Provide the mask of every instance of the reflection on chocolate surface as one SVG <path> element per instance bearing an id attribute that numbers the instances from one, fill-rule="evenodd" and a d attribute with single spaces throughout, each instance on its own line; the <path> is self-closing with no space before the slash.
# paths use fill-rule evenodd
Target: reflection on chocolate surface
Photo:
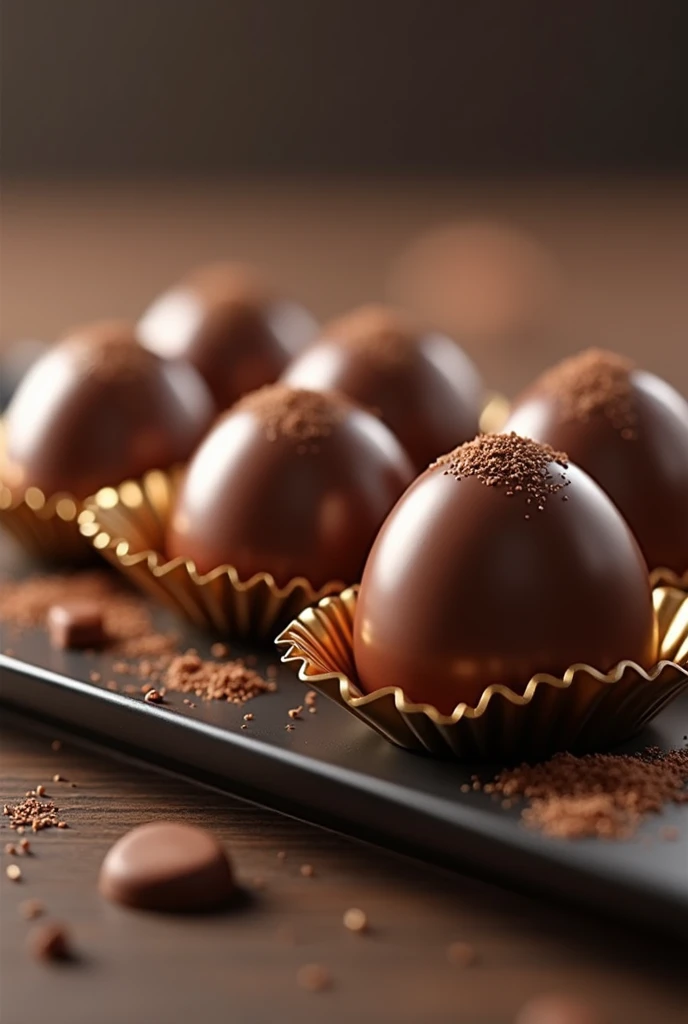
<path id="1" fill-rule="evenodd" d="M 311 315 L 298 303 L 274 296 L 257 276 L 245 268 L 232 264 L 217 264 L 199 269 L 157 298 L 144 314 L 139 324 L 142 341 L 146 347 L 164 358 L 184 358 L 196 366 L 210 387 L 220 410 L 228 408 L 244 394 L 276 380 L 289 361 L 315 334 L 316 324 Z"/>
<path id="2" fill-rule="evenodd" d="M 419 470 L 426 468 L 430 461 L 476 434 L 483 397 L 483 390 L 477 370 L 455 342 L 441 333 L 419 329 L 403 315 L 384 307 L 371 306 L 362 308 L 323 328 L 320 340 L 307 348 L 290 365 L 280 379 L 291 386 L 322 390 L 338 390 L 377 413 L 399 439 Z"/>
<path id="3" fill-rule="evenodd" d="M 564 449 L 574 461 L 589 473 L 614 501 L 634 531 L 650 569 L 667 568 L 679 574 L 688 570 L 688 402 L 662 379 L 634 367 L 631 362 L 613 353 L 590 349 L 544 373 L 518 400 L 505 428 Z"/>
<path id="4" fill-rule="evenodd" d="M 536 672 L 559 674 L 578 661 L 606 672 L 622 659 L 633 659 L 647 668 L 655 659 L 655 627 L 647 569 L 632 534 L 610 500 L 586 474 L 550 448 L 512 435 L 487 435 L 457 449 L 432 466 L 409 489 L 382 527 L 365 567 L 357 607 L 354 634 L 354 657 L 361 686 L 367 692 L 397 684 L 412 701 L 431 703 L 448 715 L 462 700 L 474 707 L 486 685 L 500 683 L 520 692 Z"/>
<path id="5" fill-rule="evenodd" d="M 102 486 L 139 476 L 151 468 L 166 468 L 188 457 L 206 431 L 214 414 L 214 405 L 205 384 L 194 368 L 183 362 L 167 363 L 141 347 L 128 323 L 102 322 L 77 329 L 35 363 L 19 386 L 6 415 L 4 480 L 12 487 L 37 487 L 47 495 L 64 491 L 82 499 Z"/>
<path id="6" fill-rule="evenodd" d="M 379 420 L 335 394 L 304 392 L 277 385 L 250 394 L 216 424 L 191 461 L 172 516 L 166 554 L 191 559 L 202 574 L 226 563 L 234 566 L 243 581 L 260 572 L 270 572 L 280 586 L 301 575 L 317 587 L 335 579 L 348 583 L 357 581 L 378 527 L 413 476 L 412 466 L 397 440 Z"/>

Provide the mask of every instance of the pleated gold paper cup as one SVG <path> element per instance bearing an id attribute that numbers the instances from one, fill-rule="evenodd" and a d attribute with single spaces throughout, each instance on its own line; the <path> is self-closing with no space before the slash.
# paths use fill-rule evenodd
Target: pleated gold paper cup
<path id="1" fill-rule="evenodd" d="M 652 571 L 650 575 L 650 581 L 653 588 L 662 586 L 667 587 L 671 587 L 688 592 L 688 568 L 684 573 L 680 574 L 666 568 L 659 568 Z"/>
<path id="2" fill-rule="evenodd" d="M 432 705 L 409 703 L 401 689 L 394 685 L 365 696 L 357 685 L 353 653 L 353 627 L 358 588 L 352 587 L 307 609 L 279 635 L 275 643 L 286 650 L 281 661 L 300 663 L 299 676 L 308 685 L 327 695 L 394 744 L 414 751 L 468 760 L 485 759 L 504 761 L 516 758 L 543 757 L 560 750 L 590 750 L 606 748 L 635 735 L 688 686 L 688 595 L 675 588 L 657 588 L 653 593 L 660 644 L 658 661 L 649 672 L 631 661 L 623 661 L 606 675 L 585 664 L 572 665 L 561 678 L 543 672 L 531 678 L 522 696 L 501 685 L 487 685 L 476 708 L 459 703 L 451 716 L 442 715 Z"/>
<path id="3" fill-rule="evenodd" d="M 197 573 L 193 561 L 182 558 L 168 559 L 163 555 L 166 527 L 183 470 L 179 467 L 168 472 L 152 471 L 139 480 L 126 481 L 119 486 L 103 488 L 86 501 L 86 510 L 80 522 L 81 534 L 128 579 L 155 599 L 197 625 L 228 636 L 247 636 L 272 640 L 277 630 L 296 617 L 303 609 L 328 595 L 340 592 L 347 585 L 341 581 L 332 581 L 317 589 L 305 578 L 295 578 L 280 587 L 269 573 L 260 573 L 241 581 L 233 566 L 222 565 L 205 574 Z"/>
<path id="4" fill-rule="evenodd" d="M 14 537 L 29 555 L 42 560 L 74 564 L 85 562 L 94 557 L 94 551 L 80 534 L 79 519 L 83 512 L 83 504 L 71 494 L 61 493 L 47 496 L 36 486 L 16 491 L 0 480 L 0 526 Z"/>

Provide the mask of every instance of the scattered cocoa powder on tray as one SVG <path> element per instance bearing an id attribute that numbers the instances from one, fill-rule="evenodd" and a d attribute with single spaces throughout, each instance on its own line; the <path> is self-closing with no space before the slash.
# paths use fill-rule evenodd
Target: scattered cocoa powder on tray
<path id="1" fill-rule="evenodd" d="M 626 755 L 596 754 L 577 756 L 567 753 L 558 754 L 543 763 L 532 765 L 525 764 L 500 771 L 490 783 L 480 785 L 481 789 L 498 797 L 527 801 L 520 817 L 526 826 L 550 836 L 571 839 L 591 837 L 622 839 L 631 837 L 648 815 L 660 812 L 665 805 L 672 803 L 688 803 L 688 748 L 664 752 L 653 746 L 639 753 Z"/>
<path id="2" fill-rule="evenodd" d="M 234 660 L 221 663 L 203 660 L 196 652 L 188 652 L 172 658 L 164 674 L 164 681 L 168 690 L 184 693 L 192 693 L 204 700 L 224 700 L 236 704 L 241 704 L 261 694 L 275 691 L 277 684 L 265 680 L 242 660 Z"/>

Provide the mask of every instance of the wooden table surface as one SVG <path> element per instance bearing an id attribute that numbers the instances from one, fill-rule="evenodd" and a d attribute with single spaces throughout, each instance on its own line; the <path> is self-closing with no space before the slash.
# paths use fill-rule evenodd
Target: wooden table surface
<path id="1" fill-rule="evenodd" d="M 6 719 L 2 726 L 1 798 L 12 801 L 42 782 L 56 796 L 56 771 L 77 785 L 59 785 L 59 802 L 71 828 L 43 832 L 32 839 L 32 855 L 21 860 L 22 882 L 0 878 L 2 944 L 0 954 L 2 1024 L 164 1024 L 198 1018 L 209 1024 L 270 1024 L 281 1021 L 385 1024 L 509 1024 L 526 998 L 540 992 L 565 992 L 587 998 L 605 1009 L 611 1024 L 684 1021 L 688 992 L 684 951 L 669 939 L 634 931 L 461 876 L 448 875 L 166 776 L 66 744 L 56 753 L 49 737 Z M 567 258 L 577 296 L 564 330 L 518 360 L 485 367 L 490 380 L 508 389 L 565 351 L 610 338 L 688 391 L 686 332 L 688 321 L 688 190 L 680 183 L 641 186 L 481 188 L 445 185 L 274 190 L 264 186 L 6 188 L 3 200 L 2 340 L 31 336 L 50 338 L 66 324 L 106 313 L 136 314 L 154 292 L 190 264 L 223 255 L 253 259 L 274 271 L 323 316 L 382 293 L 388 263 L 414 233 L 443 218 L 477 212 L 509 217 L 535 230 Z M 98 867 L 111 843 L 130 827 L 155 818 L 176 818 L 208 826 L 226 842 L 249 898 L 239 910 L 208 917 L 162 917 L 107 905 L 95 890 Z M 59 966 L 34 962 L 25 947 L 29 925 L 18 913 L 19 902 L 31 898 L 42 900 L 51 916 L 66 923 L 78 955 L 75 963 Z M 329 992 L 308 993 L 296 986 L 297 969 L 312 962 L 330 970 L 334 984 Z M 468 969 L 449 964 L 445 949 L 453 940 L 471 943 L 479 959 Z M 345 931 L 341 916 L 351 905 L 365 909 L 373 928 L 368 936 Z M 314 878 L 299 875 L 303 863 L 314 865 Z M 2 846 L 13 837 L 2 818 Z"/>

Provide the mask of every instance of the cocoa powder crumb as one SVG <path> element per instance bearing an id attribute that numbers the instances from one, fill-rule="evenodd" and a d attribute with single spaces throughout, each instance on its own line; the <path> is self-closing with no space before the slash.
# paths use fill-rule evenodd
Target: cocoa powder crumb
<path id="1" fill-rule="evenodd" d="M 11 856 L 17 856 L 17 850 L 14 845 L 10 843 L 6 843 L 4 849 L 5 853 Z"/>
<path id="2" fill-rule="evenodd" d="M 61 741 L 56 739 L 52 741 L 51 745 L 51 749 L 55 752 L 61 751 L 62 745 Z"/>
<path id="3" fill-rule="evenodd" d="M 27 838 L 22 838 L 19 845 L 21 850 L 24 854 L 30 854 L 30 842 Z"/>
<path id="4" fill-rule="evenodd" d="M 303 711 L 303 706 L 299 705 L 298 707 L 294 708 L 288 710 L 288 716 L 293 720 L 298 719 Z"/>
<path id="5" fill-rule="evenodd" d="M 301 876 L 309 878 L 314 877 L 315 871 L 312 865 L 308 864 L 303 864 L 300 868 L 300 872 Z"/>
<path id="6" fill-rule="evenodd" d="M 367 932 L 369 928 L 368 918 L 365 912 L 359 908 L 351 907 L 343 914 L 343 923 L 345 928 L 352 932 L 360 934 Z"/>
<path id="7" fill-rule="evenodd" d="M 19 866 L 15 864 L 9 864 L 6 869 L 6 875 L 10 881 L 18 882 L 21 881 L 22 875 L 21 870 Z"/>
<path id="8" fill-rule="evenodd" d="M 226 643 L 217 642 L 212 644 L 210 649 L 212 656 L 219 659 L 222 658 L 227 658 L 230 652 L 230 649 Z"/>
<path id="9" fill-rule="evenodd" d="M 45 787 L 44 785 L 40 784 L 39 784 L 36 789 L 36 794 L 39 798 L 40 797 L 44 796 L 46 792 Z"/>
<path id="10" fill-rule="evenodd" d="M 154 689 L 148 689 L 146 693 L 144 698 L 145 702 L 155 704 L 162 704 L 164 699 L 162 694 L 158 691 Z"/>
<path id="11" fill-rule="evenodd" d="M 90 671 L 89 676 L 90 682 L 97 683 L 101 681 L 101 673 L 97 671 Z"/>

